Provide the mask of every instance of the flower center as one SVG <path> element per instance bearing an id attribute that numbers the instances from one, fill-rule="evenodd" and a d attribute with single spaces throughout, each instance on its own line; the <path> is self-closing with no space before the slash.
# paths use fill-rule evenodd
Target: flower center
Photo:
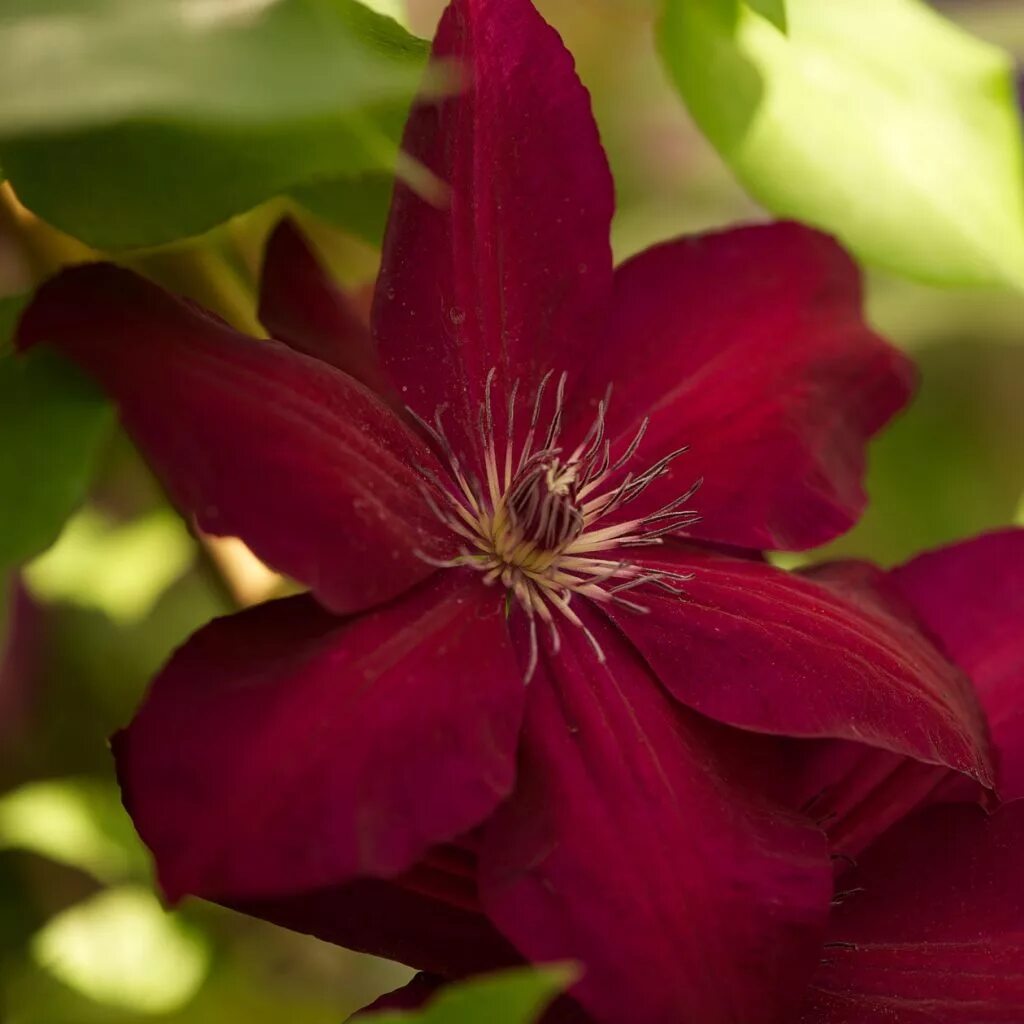
<path id="1" fill-rule="evenodd" d="M 507 405 L 504 450 L 499 464 L 492 397 L 495 370 L 487 376 L 484 401 L 477 426 L 483 454 L 483 478 L 466 470 L 446 435 L 439 408 L 431 425 L 413 414 L 434 442 L 449 467 L 450 485 L 422 466 L 425 497 L 433 511 L 463 542 L 457 557 L 443 562 L 426 559 L 442 567 L 468 566 L 481 571 L 487 584 L 501 584 L 526 614 L 530 628 L 530 657 L 526 675 L 529 679 L 537 665 L 537 621 L 549 628 L 554 652 L 560 647 L 559 623 L 566 622 L 582 630 L 602 661 L 604 652 L 570 605 L 574 595 L 616 604 L 642 614 L 648 609 L 624 594 L 646 584 L 677 595 L 689 575 L 647 568 L 621 556 L 623 549 L 660 544 L 666 536 L 694 524 L 700 516 L 684 506 L 700 487 L 700 480 L 654 512 L 636 518 L 611 516 L 636 499 L 687 450 L 678 448 L 639 473 L 628 471 L 650 423 L 645 417 L 632 439 L 617 454 L 605 434 L 609 394 L 598 405 L 595 419 L 583 439 L 571 450 L 560 445 L 567 375 L 562 374 L 556 387 L 546 430 L 539 431 L 551 372 L 542 379 L 533 398 L 530 420 L 523 441 L 517 446 L 515 438 L 518 381 L 512 388 Z M 614 549 L 620 558 L 601 557 Z"/>

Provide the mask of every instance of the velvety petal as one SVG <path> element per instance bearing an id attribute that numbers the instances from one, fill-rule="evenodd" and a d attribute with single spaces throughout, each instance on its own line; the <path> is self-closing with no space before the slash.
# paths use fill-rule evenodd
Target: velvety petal
<path id="1" fill-rule="evenodd" d="M 831 871 L 820 832 L 760 802 L 730 776 L 702 719 L 672 704 L 622 637 L 584 605 L 580 607 L 607 659 L 602 665 L 578 631 L 566 626 L 561 652 L 542 663 L 530 686 L 519 775 L 515 793 L 482 828 L 480 871 L 481 902 L 496 925 L 533 961 L 572 959 L 586 970 L 572 994 L 595 1019 L 606 1024 L 662 1024 L 683 1019 L 712 1024 L 781 1022 L 813 965 L 831 891 Z"/>
<path id="2" fill-rule="evenodd" d="M 335 611 L 354 610 L 393 596 L 430 573 L 416 549 L 438 550 L 440 525 L 423 502 L 414 465 L 430 459 L 429 453 L 386 406 L 353 379 L 320 361 L 293 352 L 279 343 L 254 341 L 128 271 L 104 263 L 66 270 L 43 286 L 21 320 L 19 344 L 53 343 L 93 375 L 118 403 L 123 422 L 178 503 L 208 533 L 241 536 L 263 561 L 310 586 Z"/>
<path id="3" fill-rule="evenodd" d="M 646 251 L 617 269 L 612 336 L 608 346 L 595 347 L 588 359 L 588 389 L 598 396 L 614 381 L 609 426 L 623 445 L 645 415 L 652 419 L 641 452 L 653 460 L 685 444 L 691 448 L 644 496 L 645 507 L 658 508 L 703 476 L 704 484 L 695 503 L 703 518 L 690 534 L 742 547 L 800 549 L 822 543 L 851 526 L 866 503 L 862 485 L 866 442 L 906 403 L 914 374 L 906 359 L 867 328 L 862 317 L 860 279 L 855 265 L 829 237 L 792 223 L 776 223 L 675 241 Z"/>
<path id="4" fill-rule="evenodd" d="M 782 571 L 762 563 L 669 544 L 648 550 L 638 559 L 649 568 L 694 574 L 681 596 L 644 592 L 648 615 L 611 607 L 608 613 L 637 647 L 667 688 L 681 701 L 715 719 L 747 729 L 796 737 L 849 739 L 969 773 L 986 783 L 991 780 L 986 728 L 968 681 L 905 616 L 866 587 L 852 587 L 846 567 L 818 571 L 814 577 Z M 866 566 L 856 572 L 878 572 Z"/>
<path id="5" fill-rule="evenodd" d="M 450 571 L 382 609 L 351 620 L 333 620 L 307 596 L 276 602 L 215 622 L 199 632 L 170 660 L 129 728 L 118 736 L 114 747 L 126 803 L 142 838 L 154 852 L 161 884 L 171 898 L 187 893 L 228 900 L 299 892 L 366 876 L 394 876 L 411 867 L 428 849 L 476 825 L 512 787 L 523 698 L 523 682 L 507 635 L 502 596 L 468 574 Z"/>
<path id="6" fill-rule="evenodd" d="M 1024 1021 L 1024 884 L 1021 873 L 1021 851 L 1024 847 L 1024 801 L 1008 804 L 991 818 L 974 805 L 935 807 L 905 822 L 865 855 L 850 881 L 856 887 L 835 911 L 823 963 L 813 981 L 809 1003 L 799 1020 L 804 1024 L 1008 1024 Z"/>
<path id="7" fill-rule="evenodd" d="M 1024 798 L 1024 530 L 1010 528 L 920 556 L 892 573 L 891 579 L 951 657 L 968 673 L 974 683 L 990 726 L 1000 761 L 999 790 L 1008 799 Z"/>
<path id="8" fill-rule="evenodd" d="M 383 360 L 404 401 L 427 418 L 443 403 L 451 408 L 451 430 L 456 444 L 473 438 L 485 377 L 495 367 L 499 408 L 507 388 L 519 377 L 525 394 L 547 368 L 576 371 L 600 332 L 611 291 L 610 227 L 614 188 L 591 113 L 588 95 L 575 74 L 572 57 L 529 0 L 454 0 L 443 16 L 434 42 L 434 55 L 463 69 L 464 90 L 444 103 L 422 103 L 411 113 L 403 145 L 408 154 L 437 177 L 437 194 L 427 199 L 399 181 L 393 201 L 373 313 L 374 332 Z"/>
<path id="9" fill-rule="evenodd" d="M 323 267 L 296 223 L 290 218 L 284 218 L 273 231 L 267 242 L 260 284 L 259 318 L 271 336 L 297 350 L 328 362 L 378 392 L 385 391 L 385 382 L 368 325 L 354 304 Z"/>
<path id="10" fill-rule="evenodd" d="M 306 933 L 337 945 L 393 960 L 433 974 L 453 978 L 519 964 L 523 959 L 484 916 L 478 900 L 475 857 L 468 851 L 452 846 L 432 849 L 420 862 L 393 879 L 366 879 L 339 886 L 331 886 L 274 899 L 234 901 L 234 908 L 290 929 Z"/>

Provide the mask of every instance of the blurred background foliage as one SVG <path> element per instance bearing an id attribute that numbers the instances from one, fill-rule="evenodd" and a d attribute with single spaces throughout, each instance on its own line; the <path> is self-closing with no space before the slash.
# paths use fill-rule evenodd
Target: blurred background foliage
<path id="1" fill-rule="evenodd" d="M 98 394 L 61 364 L 0 358 L 0 1015 L 7 1024 L 94 1024 L 110 1022 L 335 1024 L 408 976 L 407 971 L 193 901 L 167 914 L 152 894 L 150 865 L 119 805 L 105 738 L 128 720 L 154 670 L 190 632 L 213 616 L 266 598 L 287 586 L 231 540 L 195 537 L 170 508 Z M 403 108 L 422 71 L 426 47 L 352 2 L 193 0 L 195 19 L 237 11 L 214 26 L 234 55 L 228 65 L 195 50 L 195 24 L 164 35 L 160 52 L 135 0 L 4 0 L 0 10 L 0 167 L 10 180 L 0 190 L 0 351 L 24 295 L 54 267 L 115 248 L 119 259 L 255 332 L 253 293 L 264 235 L 284 211 L 297 215 L 339 278 L 357 291 L 371 288 Z M 915 404 L 872 448 L 869 512 L 855 529 L 823 551 L 784 560 L 856 555 L 891 565 L 916 551 L 1016 520 L 1024 493 L 1024 294 L 1011 288 L 939 289 L 876 268 L 894 262 L 871 247 L 890 231 L 904 270 L 942 250 L 950 259 L 916 269 L 919 278 L 1021 283 L 1024 181 L 1005 133 L 1020 124 L 1004 107 L 998 115 L 1005 203 L 988 208 L 976 252 L 958 251 L 954 225 L 849 224 L 848 189 L 886 190 L 856 163 L 819 173 L 785 156 L 789 173 L 752 181 L 749 161 L 775 166 L 788 141 L 767 129 L 753 157 L 704 109 L 707 91 L 722 87 L 707 68 L 683 66 L 693 36 L 770 74 L 769 58 L 744 33 L 740 0 L 691 0 L 720 18 L 694 27 L 681 0 L 660 35 L 671 73 L 657 56 L 654 0 L 537 0 L 563 34 L 588 85 L 619 189 L 613 244 L 620 259 L 666 237 L 765 216 L 751 195 L 794 213 L 834 189 L 835 228 L 869 257 L 868 302 L 873 323 L 919 361 L 922 382 Z M 934 6 L 974 35 L 1024 58 L 1024 4 L 1013 0 L 949 0 Z M 25 35 L 23 15 L 88 18 L 90 7 L 120 15 L 113 35 L 74 34 L 64 61 L 52 38 Z M 984 52 L 981 89 L 974 71 L 955 84 L 968 123 L 991 115 L 985 98 L 1004 88 L 999 55 Z M 845 128 L 855 153 L 878 98 L 854 87 L 823 137 L 840 146 Z M 439 13 L 440 0 L 377 0 L 370 5 L 427 38 Z M 934 54 L 889 39 L 887 59 L 916 84 Z M 869 220 L 913 201 L 896 189 L 865 204 Z M 987 153 L 971 151 L 955 169 L 961 177 L 983 176 Z M 542 978 L 538 989 L 513 989 L 533 1006 L 560 982 Z M 429 194 L 429 175 L 399 162 L 398 170 Z M 785 5 L 759 0 L 749 5 L 774 23 Z M 149 17 L 163 17 L 178 0 L 146 0 Z M 935 198 L 939 210 L 969 201 L 956 191 Z M 771 45 L 803 46 L 790 8 L 791 33 Z M 83 91 L 75 67 L 103 69 Z M 247 9 L 271 7 L 272 17 L 245 19 Z M 429 1020 L 471 1020 L 456 1008 Z M 428 83 L 439 92 L 452 87 L 442 74 Z M 821 111 L 807 108 L 807 131 Z"/>

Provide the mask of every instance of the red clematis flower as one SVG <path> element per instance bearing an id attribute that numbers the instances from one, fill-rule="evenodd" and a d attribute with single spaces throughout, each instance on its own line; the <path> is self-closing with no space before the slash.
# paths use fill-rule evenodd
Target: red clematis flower
<path id="1" fill-rule="evenodd" d="M 211 624 L 175 654 L 114 749 L 127 803 L 170 899 L 196 893 L 350 945 L 451 975 L 510 961 L 573 958 L 587 969 L 572 995 L 597 1021 L 660 1024 L 685 1016 L 703 1023 L 778 1021 L 797 1006 L 826 927 L 833 872 L 823 834 L 767 792 L 738 731 L 860 743 L 992 783 L 985 729 L 971 686 L 910 620 L 835 581 L 779 572 L 751 552 L 768 547 L 807 548 L 847 528 L 861 508 L 864 444 L 906 401 L 911 373 L 905 361 L 862 323 L 857 270 L 829 238 L 790 223 L 769 225 L 663 244 L 613 271 L 608 239 L 613 187 L 584 92 L 562 43 L 526 0 L 455 0 L 439 26 L 434 53 L 463 63 L 467 88 L 456 98 L 412 111 L 404 146 L 449 188 L 442 209 L 397 186 L 369 334 L 287 222 L 268 245 L 260 315 L 274 341 L 256 341 L 125 271 L 102 265 L 68 270 L 43 288 L 23 318 L 19 344 L 54 343 L 102 382 L 119 403 L 122 419 L 180 506 L 207 532 L 239 535 L 265 560 L 312 590 Z M 698 479 L 700 521 L 690 507 Z"/>
<path id="2" fill-rule="evenodd" d="M 815 815 L 828 833 L 836 867 L 836 894 L 817 969 L 807 982 L 800 1011 L 785 1019 L 791 1024 L 980 1024 L 1024 1021 L 1024 890 L 1020 878 L 1020 853 L 1024 848 L 1024 576 L 1024 530 L 1009 529 L 929 553 L 886 575 L 863 565 L 830 566 L 826 570 L 914 619 L 973 678 L 989 721 L 1000 762 L 999 790 L 1006 803 L 983 810 L 963 775 L 845 741 L 782 742 L 757 756 L 772 769 L 778 798 Z M 445 979 L 420 973 L 409 985 L 376 1001 L 374 1009 L 418 1006 L 430 999 Z M 595 1019 L 563 999 L 544 1018 L 546 1024 L 581 1024 Z M 476 925 L 482 936 L 490 925 L 481 914 Z M 444 890 L 435 886 L 439 915 Z M 757 739 L 747 736 L 743 745 L 756 747 Z"/>

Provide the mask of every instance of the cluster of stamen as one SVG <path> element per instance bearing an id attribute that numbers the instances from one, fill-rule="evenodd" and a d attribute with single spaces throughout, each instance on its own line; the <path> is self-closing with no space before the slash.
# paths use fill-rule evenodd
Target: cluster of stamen
<path id="1" fill-rule="evenodd" d="M 567 622 L 582 631 L 602 662 L 605 658 L 598 642 L 570 605 L 573 595 L 618 605 L 640 614 L 649 610 L 632 598 L 637 587 L 650 586 L 676 595 L 683 592 L 677 585 L 691 578 L 688 574 L 646 568 L 627 559 L 601 558 L 607 551 L 661 544 L 666 536 L 683 530 L 700 519 L 694 510 L 684 507 L 700 486 L 700 479 L 680 495 L 650 514 L 605 525 L 609 517 L 639 497 L 656 480 L 665 475 L 686 447 L 672 451 L 639 473 L 623 472 L 637 454 L 649 424 L 647 417 L 617 457 L 605 430 L 610 391 L 598 405 L 595 419 L 583 440 L 568 452 L 560 445 L 567 375 L 563 373 L 556 384 L 550 421 L 541 438 L 540 422 L 551 372 L 542 379 L 533 398 L 531 417 L 523 442 L 516 452 L 515 429 L 518 381 L 508 396 L 504 450 L 499 461 L 492 398 L 495 370 L 489 372 L 477 425 L 483 458 L 484 480 L 464 467 L 443 426 L 444 406 L 436 411 L 432 423 L 416 417 L 446 462 L 453 482 L 450 486 L 426 467 L 420 467 L 425 480 L 424 495 L 432 511 L 463 541 L 457 556 L 445 562 L 423 557 L 441 567 L 468 566 L 482 571 L 486 584 L 501 584 L 527 615 L 530 633 L 530 652 L 526 678 L 532 676 L 538 657 L 537 622 L 543 623 L 550 632 L 553 653 L 560 648 L 559 622 Z"/>

